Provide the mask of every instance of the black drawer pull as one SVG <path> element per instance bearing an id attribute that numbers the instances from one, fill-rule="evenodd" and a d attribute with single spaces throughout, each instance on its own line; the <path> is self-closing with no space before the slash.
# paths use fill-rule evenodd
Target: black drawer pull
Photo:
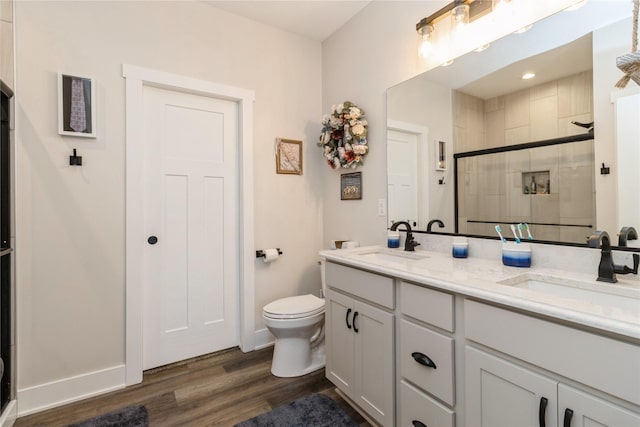
<path id="1" fill-rule="evenodd" d="M 428 427 L 428 426 L 421 422 L 417 420 L 413 420 L 412 423 L 413 426 L 416 427 Z"/>
<path id="2" fill-rule="evenodd" d="M 356 323 L 356 319 L 359 313 L 360 312 L 354 312 L 353 321 L 353 328 L 355 333 L 357 333 L 360 331 L 357 328 Z"/>
<path id="3" fill-rule="evenodd" d="M 349 323 L 349 316 L 352 310 L 353 309 L 349 308 L 346 313 L 346 319 L 345 317 L 346 324 L 348 329 L 351 329 L 351 325 Z"/>
<path id="4" fill-rule="evenodd" d="M 540 427 L 544 427 L 546 426 L 545 417 L 546 410 L 548 403 L 548 399 L 544 397 L 541 397 L 539 405 L 539 425 Z"/>
<path id="5" fill-rule="evenodd" d="M 435 369 L 437 369 L 436 365 L 429 357 L 422 353 L 418 352 L 413 352 L 411 355 L 417 363 Z"/>
<path id="6" fill-rule="evenodd" d="M 572 409 L 566 408 L 565 411 L 564 416 L 563 427 L 570 427 L 572 418 L 574 413 Z"/>

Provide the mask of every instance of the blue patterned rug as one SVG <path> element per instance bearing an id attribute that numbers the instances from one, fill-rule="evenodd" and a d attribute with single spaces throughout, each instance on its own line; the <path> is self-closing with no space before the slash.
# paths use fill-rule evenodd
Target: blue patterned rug
<path id="1" fill-rule="evenodd" d="M 356 427 L 359 425 L 338 406 L 336 402 L 324 394 L 314 394 L 296 400 L 289 404 L 278 407 L 266 413 L 257 416 L 253 418 L 235 425 L 234 427 Z"/>
<path id="2" fill-rule="evenodd" d="M 102 415 L 77 423 L 69 425 L 68 427 L 148 427 L 148 412 L 144 406 L 130 406 L 123 409 Z"/>

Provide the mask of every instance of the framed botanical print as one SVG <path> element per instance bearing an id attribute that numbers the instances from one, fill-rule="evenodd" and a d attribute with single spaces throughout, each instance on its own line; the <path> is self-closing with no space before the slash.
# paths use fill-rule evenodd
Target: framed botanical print
<path id="1" fill-rule="evenodd" d="M 60 135 L 92 138 L 96 138 L 96 117 L 95 82 L 92 78 L 82 77 L 59 73 L 58 76 L 58 131 Z"/>
<path id="2" fill-rule="evenodd" d="M 278 138 L 276 144 L 276 172 L 279 174 L 291 174 L 302 175 L 303 169 L 303 164 L 302 141 Z"/>

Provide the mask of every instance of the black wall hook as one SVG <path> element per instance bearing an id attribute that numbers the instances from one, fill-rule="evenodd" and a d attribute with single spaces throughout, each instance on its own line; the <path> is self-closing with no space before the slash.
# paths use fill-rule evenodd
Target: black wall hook
<path id="1" fill-rule="evenodd" d="M 610 173 L 610 169 L 609 167 L 605 167 L 605 165 L 606 164 L 602 163 L 602 166 L 600 170 L 601 175 L 611 174 Z"/>
<path id="2" fill-rule="evenodd" d="M 73 155 L 69 157 L 69 164 L 72 166 L 82 166 L 82 157 L 77 155 L 75 147 L 73 150 Z"/>

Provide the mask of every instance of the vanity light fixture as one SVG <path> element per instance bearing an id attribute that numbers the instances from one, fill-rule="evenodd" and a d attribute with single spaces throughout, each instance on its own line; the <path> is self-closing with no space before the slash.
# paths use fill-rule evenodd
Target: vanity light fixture
<path id="1" fill-rule="evenodd" d="M 492 11 L 492 1 L 470 0 L 455 0 L 429 16 L 422 19 L 416 24 L 416 32 L 418 33 L 419 43 L 418 52 L 420 57 L 425 58 L 432 57 L 437 54 L 437 47 L 434 40 L 434 35 L 436 24 L 448 18 L 450 19 L 451 26 L 444 25 L 443 29 L 438 31 L 443 31 L 446 33 L 449 29 L 449 36 L 453 39 L 460 39 L 464 37 L 465 29 L 470 22 Z M 489 45 L 483 45 L 477 49 L 483 50 Z"/>
<path id="2" fill-rule="evenodd" d="M 535 73 L 530 72 L 526 72 L 528 73 L 523 74 L 521 78 L 524 80 L 526 80 L 531 79 L 535 77 Z"/>

